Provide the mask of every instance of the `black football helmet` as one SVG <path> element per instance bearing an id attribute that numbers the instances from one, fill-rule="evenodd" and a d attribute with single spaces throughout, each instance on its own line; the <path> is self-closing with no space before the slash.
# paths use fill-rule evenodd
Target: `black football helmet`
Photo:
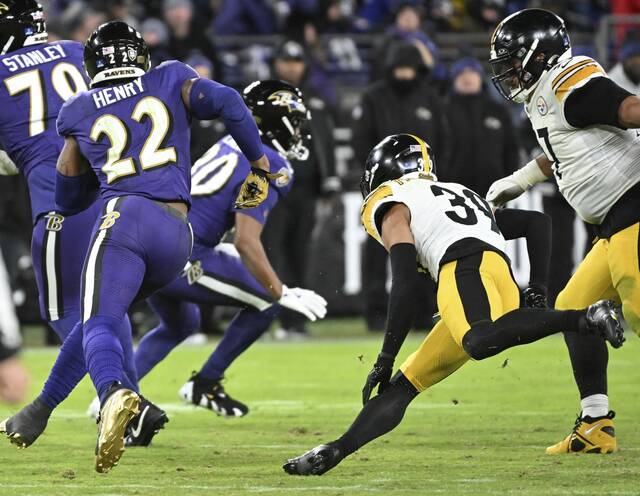
<path id="1" fill-rule="evenodd" d="M 310 113 L 305 104 L 301 90 L 283 81 L 277 80 L 264 80 L 254 82 L 245 88 L 243 92 L 244 101 L 252 113 L 255 119 L 263 140 L 267 145 L 272 146 L 289 159 L 306 160 L 309 155 L 309 151 L 302 141 L 310 137 L 303 134 L 307 121 L 311 118 Z"/>
<path id="2" fill-rule="evenodd" d="M 10 52 L 26 46 L 47 42 L 48 38 L 44 17 L 43 7 L 35 0 L 0 0 L 0 55 L 4 55 Z"/>
<path id="3" fill-rule="evenodd" d="M 125 22 L 115 21 L 100 25 L 91 35 L 86 42 L 84 48 L 84 67 L 90 79 L 92 87 L 101 86 L 111 82 L 139 77 L 146 73 L 150 67 L 150 58 L 148 48 L 141 34 Z"/>
<path id="4" fill-rule="evenodd" d="M 551 68 L 560 60 L 571 57 L 571 46 L 567 30 L 563 20 L 552 12 L 541 9 L 524 9 L 505 18 L 498 26 L 492 35 L 490 50 L 490 62 L 493 73 L 492 82 L 505 99 L 521 103 L 525 102 L 533 91 L 544 72 Z"/>
<path id="5" fill-rule="evenodd" d="M 434 155 L 428 144 L 420 138 L 411 134 L 394 134 L 385 138 L 372 149 L 366 161 L 363 175 L 360 182 L 360 188 L 364 198 L 381 184 L 387 181 L 399 178 L 410 173 L 420 171 L 431 176 L 433 180 L 437 180 Z"/>

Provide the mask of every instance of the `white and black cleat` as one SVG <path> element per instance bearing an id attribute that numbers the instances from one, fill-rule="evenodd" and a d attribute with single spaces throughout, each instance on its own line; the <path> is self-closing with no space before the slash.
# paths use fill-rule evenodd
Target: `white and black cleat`
<path id="1" fill-rule="evenodd" d="M 587 308 L 586 317 L 587 322 L 590 327 L 595 329 L 610 343 L 613 348 L 620 348 L 623 344 L 625 340 L 623 327 L 618 317 L 614 302 L 610 300 L 602 300 L 591 305 Z"/>
<path id="2" fill-rule="evenodd" d="M 230 397 L 225 391 L 220 381 L 216 380 L 206 379 L 195 372 L 187 382 L 179 389 L 179 395 L 185 402 L 193 404 L 200 407 L 208 409 L 223 417 L 242 417 L 248 414 L 249 408 L 244 404 Z"/>

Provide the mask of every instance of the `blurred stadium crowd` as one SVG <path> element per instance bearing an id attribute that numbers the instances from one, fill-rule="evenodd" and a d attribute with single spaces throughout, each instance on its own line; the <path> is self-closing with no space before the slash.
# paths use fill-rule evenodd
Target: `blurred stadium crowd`
<path id="1" fill-rule="evenodd" d="M 330 315 L 363 313 L 371 330 L 383 329 L 386 310 L 386 254 L 380 246 L 349 231 L 359 227 L 353 209 L 361 165 L 372 146 L 389 133 L 410 132 L 427 139 L 437 156 L 437 172 L 440 180 L 460 182 L 484 195 L 492 181 L 504 176 L 540 152 L 520 107 L 506 105 L 497 98 L 485 69 L 490 35 L 496 24 L 507 15 L 525 7 L 543 7 L 565 18 L 577 51 L 601 59 L 617 83 L 637 94 L 640 75 L 640 40 L 635 36 L 633 14 L 640 14 L 639 0 L 194 0 L 43 0 L 50 39 L 70 39 L 83 42 L 100 23 L 119 18 L 138 27 L 149 45 L 154 65 L 171 58 L 185 61 L 203 75 L 240 89 L 255 79 L 280 78 L 300 87 L 312 112 L 310 158 L 304 163 L 293 163 L 297 178 L 291 195 L 274 210 L 265 231 L 266 245 L 275 266 L 287 284 L 315 289 L 328 298 Z M 0 247 L 4 264 L 0 264 L 0 323 L 6 335 L 16 335 L 20 324 L 40 323 L 35 285 L 29 252 L 30 219 L 28 198 L 22 177 L 0 177 Z M 550 286 L 550 302 L 573 271 L 574 212 L 549 183 L 540 205 L 554 218 L 554 242 Z M 192 159 L 200 157 L 224 132 L 219 123 L 197 121 L 192 127 Z M 304 334 L 304 322 L 286 311 L 281 318 L 281 337 Z M 350 239 L 363 244 L 356 268 L 334 269 L 352 263 L 347 254 Z M 215 330 L 220 309 L 205 309 L 203 325 L 207 331 Z M 428 326 L 436 305 L 434 301 L 424 307 L 419 327 Z M 600 26 L 613 15 L 631 15 L 614 23 L 603 36 Z M 145 327 L 144 306 L 132 320 Z M 433 293 L 433 284 L 425 279 L 425 294 Z M 358 272 L 355 286 L 345 273 Z M 18 319 L 10 310 L 13 301 Z"/>

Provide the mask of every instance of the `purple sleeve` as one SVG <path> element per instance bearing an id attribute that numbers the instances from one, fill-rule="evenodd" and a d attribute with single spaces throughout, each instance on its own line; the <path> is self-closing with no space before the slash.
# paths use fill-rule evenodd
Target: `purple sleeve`
<path id="1" fill-rule="evenodd" d="M 192 86 L 190 94 L 190 104 L 191 114 L 195 117 L 202 120 L 209 120 L 220 118 L 246 158 L 251 162 L 255 161 L 263 155 L 262 142 L 254 119 L 238 92 L 231 88 L 211 80 L 199 78 Z"/>
<path id="2" fill-rule="evenodd" d="M 69 101 L 63 105 L 58 114 L 56 122 L 56 126 L 58 135 L 63 137 L 67 136 L 71 134 L 71 126 L 69 122 L 70 118 L 69 114 L 70 114 L 69 106 L 68 105 Z"/>

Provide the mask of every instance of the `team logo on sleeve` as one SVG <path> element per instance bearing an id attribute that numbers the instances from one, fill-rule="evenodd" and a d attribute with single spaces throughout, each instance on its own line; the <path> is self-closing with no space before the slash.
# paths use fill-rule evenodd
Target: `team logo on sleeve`
<path id="1" fill-rule="evenodd" d="M 547 114 L 548 112 L 548 107 L 546 102 L 542 96 L 541 96 L 537 98 L 536 105 L 539 113 L 543 116 Z"/>
<path id="2" fill-rule="evenodd" d="M 115 223 L 118 218 L 120 217 L 120 213 L 116 211 L 112 211 L 101 217 L 103 220 L 102 224 L 100 225 L 99 230 L 103 230 L 111 228 Z"/>
<path id="3" fill-rule="evenodd" d="M 47 220 L 46 225 L 46 231 L 53 231 L 57 232 L 62 230 L 62 224 L 65 218 L 61 215 L 56 213 L 49 213 L 46 217 Z"/>

